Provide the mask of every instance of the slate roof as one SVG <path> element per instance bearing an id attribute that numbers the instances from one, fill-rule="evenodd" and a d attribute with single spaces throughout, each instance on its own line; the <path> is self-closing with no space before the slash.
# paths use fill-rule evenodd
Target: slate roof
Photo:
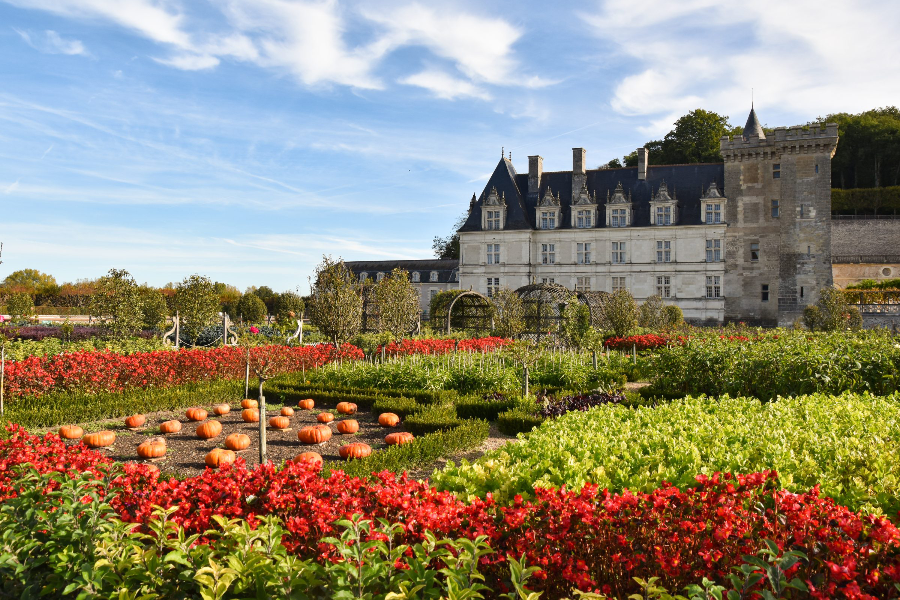
<path id="1" fill-rule="evenodd" d="M 374 281 L 376 273 L 381 272 L 387 274 L 395 268 L 401 268 L 411 273 L 417 271 L 421 273 L 421 281 L 416 283 L 458 283 L 458 277 L 453 277 L 459 266 L 459 261 L 455 259 L 430 259 L 428 260 L 397 260 L 375 261 L 352 261 L 344 263 L 357 278 L 361 272 L 366 272 Z M 429 281 L 430 271 L 438 271 L 438 282 Z"/>
<path id="2" fill-rule="evenodd" d="M 622 183 L 626 196 L 631 192 L 633 212 L 633 227 L 650 227 L 650 201 L 664 180 L 670 195 L 676 196 L 678 203 L 678 225 L 701 225 L 701 197 L 713 181 L 722 193 L 724 189 L 724 163 L 699 163 L 701 164 L 648 166 L 646 180 L 639 180 L 637 167 L 588 170 L 585 177 L 588 192 L 596 195 L 598 206 L 598 228 L 605 228 L 605 205 L 608 192 L 611 196 L 618 183 Z M 493 186 L 501 194 L 506 196 L 507 212 L 504 230 L 536 229 L 536 199 L 528 196 L 528 173 L 517 174 L 511 162 L 504 157 L 497 165 L 465 222 L 459 232 L 481 231 L 481 205 Z M 572 171 L 543 172 L 538 197 L 543 197 L 548 186 L 561 200 L 561 221 L 559 229 L 571 229 Z"/>
<path id="3" fill-rule="evenodd" d="M 766 138 L 764 131 L 760 123 L 753 107 L 752 107 L 746 123 L 742 133 L 743 140 L 748 140 L 753 135 L 758 136 L 761 140 L 765 140 Z"/>

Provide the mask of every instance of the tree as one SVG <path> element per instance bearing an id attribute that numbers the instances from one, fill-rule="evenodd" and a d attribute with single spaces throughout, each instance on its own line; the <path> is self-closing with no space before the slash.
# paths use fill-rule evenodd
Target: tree
<path id="1" fill-rule="evenodd" d="M 348 340 L 360 330 L 362 319 L 362 296 L 351 272 L 340 259 L 335 261 L 329 256 L 323 256 L 323 260 L 317 268 L 308 305 L 312 322 L 337 345 Z"/>
<path id="2" fill-rule="evenodd" d="M 447 237 L 434 236 L 432 246 L 435 256 L 440 259 L 460 259 L 460 243 L 458 231 L 465 223 L 469 215 L 468 210 L 458 217 L 453 227 L 453 233 Z"/>
<path id="3" fill-rule="evenodd" d="M 219 295 L 219 302 L 223 311 L 227 313 L 232 320 L 236 320 L 240 317 L 237 307 L 242 295 L 239 289 L 232 285 L 216 282 L 215 284 L 216 290 Z"/>
<path id="4" fill-rule="evenodd" d="M 181 320 L 180 331 L 194 346 L 201 332 L 207 327 L 215 323 L 218 315 L 219 303 L 219 298 L 214 285 L 209 278 L 195 274 L 188 277 L 176 285 L 176 290 L 174 304 Z"/>
<path id="5" fill-rule="evenodd" d="M 397 268 L 375 285 L 373 291 L 374 297 L 378 307 L 378 319 L 380 331 L 389 333 L 396 339 L 415 331 L 418 325 L 419 311 L 419 291 L 409 282 L 409 273 L 404 270 Z"/>
<path id="6" fill-rule="evenodd" d="M 18 292 L 10 295 L 7 301 L 7 310 L 12 320 L 17 321 L 31 317 L 34 306 L 32 298 L 30 294 L 23 292 Z"/>
<path id="7" fill-rule="evenodd" d="M 666 324 L 665 307 L 660 296 L 655 295 L 648 298 L 641 306 L 639 312 L 638 324 L 642 327 L 658 330 L 663 328 Z"/>
<path id="8" fill-rule="evenodd" d="M 107 275 L 99 279 L 90 306 L 90 314 L 98 319 L 114 338 L 122 339 L 133 335 L 142 328 L 144 320 L 143 299 L 139 286 L 128 271 L 123 269 L 110 269 Z"/>
<path id="9" fill-rule="evenodd" d="M 251 324 L 258 324 L 265 320 L 267 313 L 266 305 L 258 296 L 252 293 L 245 293 L 238 302 L 237 308 L 237 312 L 240 318 L 245 322 Z"/>
<path id="10" fill-rule="evenodd" d="M 494 310 L 494 335 L 506 338 L 513 338 L 525 331 L 525 305 L 520 296 L 507 287 L 503 287 L 494 293 L 490 300 Z"/>
<path id="11" fill-rule="evenodd" d="M 840 141 L 832 161 L 832 187 L 841 189 L 860 188 L 875 188 L 900 185 L 900 109 L 892 106 L 870 110 L 857 114 L 837 113 L 818 120 L 810 126 L 820 126 L 822 122 L 837 122 Z"/>
<path id="12" fill-rule="evenodd" d="M 862 325 L 862 318 L 857 308 L 849 305 L 843 291 L 833 288 L 825 288 L 820 291 L 819 298 L 815 305 L 808 306 L 804 309 L 803 316 L 804 325 L 811 330 L 831 331 L 851 329 L 859 329 Z"/>
<path id="13" fill-rule="evenodd" d="M 22 269 L 11 273 L 2 281 L 2 287 L 9 292 L 24 292 L 33 295 L 37 294 L 58 293 L 59 288 L 53 276 L 39 271 L 35 269 Z"/>
<path id="14" fill-rule="evenodd" d="M 669 328 L 676 328 L 681 326 L 684 321 L 682 309 L 679 306 L 672 304 L 664 306 L 664 310 L 665 326 Z"/>
<path id="15" fill-rule="evenodd" d="M 661 165 L 672 164 L 685 164 L 705 162 L 722 162 L 720 151 L 720 138 L 725 135 L 741 134 L 742 128 L 729 125 L 727 116 L 720 115 L 714 112 L 698 108 L 679 118 L 675 123 L 674 129 L 667 133 L 663 139 L 649 141 L 644 146 L 648 151 L 649 164 Z M 637 167 L 638 160 L 636 151 L 624 156 L 625 167 Z"/>
<path id="16" fill-rule="evenodd" d="M 262 300 L 266 306 L 267 315 L 274 313 L 274 305 L 278 295 L 269 286 L 262 286 L 257 288 L 252 288 L 252 293 Z"/>
<path id="17" fill-rule="evenodd" d="M 284 292 L 278 295 L 274 304 L 274 315 L 278 324 L 290 323 L 292 328 L 296 327 L 296 320 L 300 318 L 304 310 L 305 306 L 302 298 L 297 294 L 293 292 Z"/>
<path id="18" fill-rule="evenodd" d="M 622 164 L 618 158 L 613 158 L 605 164 L 599 166 L 598 169 L 605 169 L 622 168 Z"/>
<path id="19" fill-rule="evenodd" d="M 166 319 L 170 314 L 165 297 L 162 292 L 155 288 L 147 286 L 141 286 L 140 293 L 142 298 L 143 316 L 142 328 L 152 330 L 161 329 L 165 325 Z"/>
<path id="20" fill-rule="evenodd" d="M 604 305 L 604 317 L 610 327 L 616 336 L 621 337 L 627 336 L 637 326 L 638 316 L 638 307 L 632 295 L 627 290 L 621 289 L 612 293 Z"/>
<path id="21" fill-rule="evenodd" d="M 564 339 L 569 346 L 580 349 L 591 328 L 591 319 L 590 310 L 588 306 L 578 301 L 576 297 L 572 297 L 563 310 L 562 315 L 562 331 Z"/>

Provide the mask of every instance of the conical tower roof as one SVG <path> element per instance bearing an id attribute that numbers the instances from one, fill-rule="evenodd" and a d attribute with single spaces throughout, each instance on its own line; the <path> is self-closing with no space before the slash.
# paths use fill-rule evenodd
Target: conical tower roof
<path id="1" fill-rule="evenodd" d="M 744 128 L 743 130 L 742 137 L 747 140 L 754 135 L 758 136 L 760 140 L 765 140 L 766 138 L 764 131 L 758 119 L 753 106 L 751 106 L 751 110 Z"/>

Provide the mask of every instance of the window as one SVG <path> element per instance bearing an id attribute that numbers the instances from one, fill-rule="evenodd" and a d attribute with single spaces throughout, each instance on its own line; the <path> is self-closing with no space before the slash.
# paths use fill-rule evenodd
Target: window
<path id="1" fill-rule="evenodd" d="M 488 277 L 487 280 L 487 296 L 492 297 L 499 291 L 500 283 L 500 279 Z"/>
<path id="2" fill-rule="evenodd" d="M 671 296 L 670 276 L 657 276 L 656 279 L 657 286 L 656 287 L 657 291 L 657 295 L 663 298 L 670 298 Z"/>
<path id="3" fill-rule="evenodd" d="M 555 282 L 555 278 L 542 278 L 542 283 L 545 284 L 554 284 Z"/>
<path id="4" fill-rule="evenodd" d="M 379 282 L 383 280 L 385 274 L 382 272 L 378 272 L 376 276 L 376 281 Z"/>
<path id="5" fill-rule="evenodd" d="M 804 298 L 804 288 L 802 285 L 800 288 L 800 297 L 801 299 Z"/>
<path id="6" fill-rule="evenodd" d="M 436 289 L 431 289 L 429 292 L 429 300 L 433 300 L 436 296 L 438 294 L 438 290 Z"/>
<path id="7" fill-rule="evenodd" d="M 612 277 L 612 292 L 628 289 L 626 287 L 626 277 Z"/>
<path id="8" fill-rule="evenodd" d="M 592 222 L 593 210 L 578 210 L 576 214 L 576 228 L 588 228 L 592 227 Z"/>
<path id="9" fill-rule="evenodd" d="M 665 240 L 667 241 L 657 241 L 656 244 L 657 251 L 656 254 L 656 262 L 659 263 L 667 262 L 671 262 L 671 241 Z"/>
<path id="10" fill-rule="evenodd" d="M 774 218 L 778 218 L 780 215 L 779 204 L 779 200 L 773 199 L 771 202 L 771 216 Z"/>
<path id="11" fill-rule="evenodd" d="M 585 292 L 591 291 L 591 282 L 590 277 L 576 277 L 576 291 L 580 291 Z"/>
<path id="12" fill-rule="evenodd" d="M 811 246 L 808 245 L 807 248 L 807 258 L 811 258 L 812 254 L 811 251 Z"/>
<path id="13" fill-rule="evenodd" d="M 433 271 L 431 272 L 430 273 L 430 281 L 433 282 L 438 282 L 438 273 L 437 271 Z"/>
<path id="14" fill-rule="evenodd" d="M 487 244 L 487 264 L 500 264 L 500 244 Z"/>
<path id="15" fill-rule="evenodd" d="M 542 264 L 555 264 L 555 244 L 551 243 L 541 244 Z"/>
<path id="16" fill-rule="evenodd" d="M 705 222 L 708 224 L 717 224 L 722 223 L 722 203 L 706 203 L 706 215 Z"/>
<path id="17" fill-rule="evenodd" d="M 769 285 L 767 284 L 762 284 L 761 287 L 761 301 L 764 302 L 768 302 L 769 300 Z"/>
<path id="18" fill-rule="evenodd" d="M 413 272 L 412 275 L 412 282 L 420 282 L 420 273 L 418 272 Z"/>
<path id="19" fill-rule="evenodd" d="M 492 230 L 499 230 L 501 227 L 501 210 L 487 210 L 487 229 Z"/>
<path id="20" fill-rule="evenodd" d="M 626 262 L 626 242 L 612 242 L 612 262 L 617 264 L 621 264 Z"/>
<path id="21" fill-rule="evenodd" d="M 817 164 L 815 164 L 815 174 L 818 174 L 819 172 L 819 165 Z"/>
<path id="22" fill-rule="evenodd" d="M 540 221 L 540 229 L 556 229 L 556 211 L 542 211 Z"/>
<path id="23" fill-rule="evenodd" d="M 672 225 L 672 206 L 656 206 L 656 214 L 655 225 Z"/>
<path id="24" fill-rule="evenodd" d="M 799 209 L 800 207 L 800 212 L 799 219 L 809 219 L 813 218 L 813 214 L 812 207 L 808 204 L 800 204 Z"/>
<path id="25" fill-rule="evenodd" d="M 576 243 L 576 258 L 578 264 L 591 264 L 591 243 Z"/>
<path id="26" fill-rule="evenodd" d="M 712 240 L 706 240 L 706 262 L 719 262 L 722 260 L 721 247 L 721 239 L 714 239 Z"/>
<path id="27" fill-rule="evenodd" d="M 611 209 L 611 219 L 610 221 L 611 227 L 626 227 L 628 223 L 627 222 L 627 216 L 628 210 L 624 208 L 620 208 L 618 209 Z"/>
<path id="28" fill-rule="evenodd" d="M 759 261 L 759 243 L 750 243 L 750 261 Z"/>
<path id="29" fill-rule="evenodd" d="M 359 278 L 360 282 L 365 282 L 368 276 L 367 272 L 362 272 L 359 274 Z"/>
<path id="30" fill-rule="evenodd" d="M 779 179 L 780 177 L 780 164 L 773 164 L 773 179 Z"/>
<path id="31" fill-rule="evenodd" d="M 706 276 L 706 298 L 721 298 L 721 276 Z"/>

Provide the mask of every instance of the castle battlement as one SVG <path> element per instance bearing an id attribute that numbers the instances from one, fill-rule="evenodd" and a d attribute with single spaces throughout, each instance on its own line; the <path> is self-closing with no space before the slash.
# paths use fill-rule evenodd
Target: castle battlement
<path id="1" fill-rule="evenodd" d="M 753 135 L 746 138 L 742 136 L 723 136 L 720 140 L 720 150 L 726 161 L 740 159 L 744 157 L 768 159 L 779 153 L 786 151 L 792 153 L 795 149 L 804 148 L 806 153 L 811 149 L 815 152 L 833 152 L 838 140 L 838 127 L 836 123 L 829 123 L 823 128 L 812 126 L 805 130 L 802 126 L 776 128 L 773 134 L 763 138 Z"/>

